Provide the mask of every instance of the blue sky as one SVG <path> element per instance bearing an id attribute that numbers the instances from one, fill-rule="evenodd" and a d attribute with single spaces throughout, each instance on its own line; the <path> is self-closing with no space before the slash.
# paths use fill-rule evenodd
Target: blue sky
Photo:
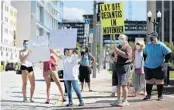
<path id="1" fill-rule="evenodd" d="M 81 15 L 86 14 L 92 14 L 93 12 L 93 1 L 84 1 L 86 0 L 80 1 L 74 1 L 76 0 L 70 1 L 66 0 L 65 2 L 64 0 L 64 13 L 65 11 L 64 15 L 65 19 L 82 19 Z M 146 20 L 147 15 L 146 8 L 146 1 L 132 1 L 132 20 Z M 130 12 L 127 10 L 129 10 L 128 6 L 129 2 L 128 1 L 124 1 L 124 5 L 125 19 L 129 17 L 128 13 Z"/>

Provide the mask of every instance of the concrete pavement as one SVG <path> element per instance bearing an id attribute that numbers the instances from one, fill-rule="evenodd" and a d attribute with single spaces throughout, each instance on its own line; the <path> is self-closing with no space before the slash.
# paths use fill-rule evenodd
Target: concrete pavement
<path id="1" fill-rule="evenodd" d="M 21 77 L 20 75 L 16 75 L 15 72 L 2 72 L 1 75 L 1 109 L 4 110 L 75 110 L 80 109 L 105 110 L 113 110 L 117 109 L 132 110 L 173 110 L 174 106 L 174 97 L 172 97 L 174 92 L 168 93 L 171 95 L 166 95 L 164 101 L 156 101 L 156 96 L 157 95 L 153 96 L 153 100 L 149 102 L 143 102 L 142 99 L 144 96 L 139 95 L 136 97 L 132 97 L 132 88 L 130 88 L 129 97 L 130 106 L 124 107 L 125 108 L 111 107 L 110 104 L 111 102 L 117 98 L 115 97 L 109 97 L 111 89 L 111 75 L 106 72 L 108 71 L 103 71 L 97 74 L 97 78 L 95 79 L 92 78 L 92 88 L 93 92 L 88 92 L 87 85 L 86 85 L 84 90 L 82 93 L 84 99 L 85 105 L 84 107 L 78 107 L 78 101 L 76 97 L 75 93 L 73 93 L 74 102 L 74 106 L 72 107 L 65 107 L 66 103 L 62 104 L 58 103 L 57 105 L 56 101 L 59 93 L 57 88 L 55 84 L 53 83 L 52 82 L 51 91 L 51 104 L 45 105 L 47 104 L 44 104 L 46 96 L 45 91 L 45 83 L 42 76 L 42 71 L 38 69 L 35 69 L 36 83 L 36 88 L 34 98 L 35 102 L 33 103 L 29 103 L 31 102 L 24 103 L 22 102 L 21 83 Z M 28 97 L 29 95 L 29 87 L 28 85 L 27 91 Z M 173 88 L 174 89 L 172 86 L 171 89 Z M 155 91 L 154 94 L 156 93 Z"/>

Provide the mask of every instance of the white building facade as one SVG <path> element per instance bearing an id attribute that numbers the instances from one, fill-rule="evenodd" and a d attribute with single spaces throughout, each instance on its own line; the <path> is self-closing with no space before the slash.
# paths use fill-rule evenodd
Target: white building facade
<path id="1" fill-rule="evenodd" d="M 17 30 L 16 37 L 17 35 L 16 42 L 17 46 L 22 47 L 22 44 L 23 40 L 28 40 L 32 37 L 41 36 L 49 36 L 50 32 L 53 30 L 57 30 L 58 28 L 58 23 L 62 22 L 62 13 L 63 13 L 61 9 L 62 9 L 63 2 L 60 0 L 53 1 L 43 0 L 39 0 L 37 1 L 12 1 L 12 5 L 18 10 L 17 21 L 18 22 L 17 26 Z"/>
<path id="2" fill-rule="evenodd" d="M 3 63 L 3 65 L 7 63 L 8 62 L 17 62 L 19 61 L 19 57 L 18 55 L 20 48 L 15 47 L 16 43 L 16 26 L 17 22 L 16 21 L 17 15 L 17 11 L 10 3 L 10 1 L 7 1 L 3 0 L 5 1 L 0 1 L 0 17 L 1 15 L 0 20 L 1 20 L 0 25 L 1 29 L 0 30 L 0 37 L 1 35 L 0 44 L 0 58 L 1 66 Z"/>

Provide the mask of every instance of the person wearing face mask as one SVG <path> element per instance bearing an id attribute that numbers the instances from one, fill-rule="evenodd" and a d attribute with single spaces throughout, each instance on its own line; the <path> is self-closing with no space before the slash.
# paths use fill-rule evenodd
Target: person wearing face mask
<path id="1" fill-rule="evenodd" d="M 79 61 L 80 59 L 78 55 L 77 54 L 73 54 L 73 49 L 65 49 L 65 54 L 66 55 L 62 56 L 61 57 L 63 61 L 63 69 L 64 73 L 63 78 L 65 82 L 66 87 L 68 94 L 68 100 L 69 98 L 68 102 L 69 101 L 67 105 L 65 106 L 71 106 L 73 105 L 72 94 L 72 88 L 73 88 L 79 100 L 79 106 L 84 106 L 84 104 L 82 96 L 78 83 L 78 76 L 79 68 L 78 70 L 79 65 Z"/>
<path id="2" fill-rule="evenodd" d="M 132 62 L 132 49 L 130 45 L 129 45 L 127 40 L 127 36 L 123 34 L 120 34 L 119 37 L 119 41 L 123 43 L 120 43 L 123 45 L 119 46 L 121 45 L 117 45 L 113 47 L 115 56 L 116 58 L 117 59 L 115 68 L 117 76 L 118 81 L 117 90 L 117 98 L 118 100 L 113 102 L 112 104 L 111 102 L 111 106 L 117 106 L 121 107 L 124 106 L 129 105 L 128 100 L 127 102 L 128 93 L 128 89 L 129 77 L 131 68 L 130 65 Z M 121 96 L 123 95 L 123 100 L 121 100 Z M 123 89 L 123 93 L 122 95 L 122 91 Z"/>
<path id="3" fill-rule="evenodd" d="M 21 66 L 20 69 L 22 72 L 22 90 L 23 98 L 23 102 L 27 102 L 27 98 L 26 93 L 27 84 L 28 78 L 31 86 L 30 91 L 30 102 L 33 102 L 33 96 L 35 88 L 35 76 L 33 70 L 33 66 L 31 62 L 30 63 L 29 58 L 31 54 L 31 50 L 28 49 L 29 45 L 28 40 L 24 40 L 23 43 L 23 45 L 24 49 L 19 52 L 19 57 L 21 62 Z"/>
<path id="4" fill-rule="evenodd" d="M 137 41 L 135 51 L 134 49 L 133 53 L 134 67 L 133 80 L 132 79 L 133 85 L 135 89 L 135 90 L 134 92 L 136 97 L 137 93 L 138 92 L 144 91 L 144 95 L 146 94 L 145 85 L 145 81 L 144 68 L 144 64 L 143 49 L 145 48 L 145 44 L 144 41 Z"/>
<path id="5" fill-rule="evenodd" d="M 165 75 L 167 71 L 167 64 L 165 63 L 168 63 L 170 58 L 171 54 L 172 51 L 163 43 L 158 40 L 158 34 L 157 32 L 153 32 L 149 34 L 151 42 L 147 44 L 144 50 L 144 56 L 145 62 L 144 67 L 146 83 L 146 88 L 147 96 L 142 100 L 150 100 L 151 98 L 151 93 L 153 85 L 156 84 L 157 86 L 158 95 L 158 99 L 157 100 L 159 101 L 163 99 L 163 94 L 162 96 L 163 90 L 163 88 Z"/>
<path id="6" fill-rule="evenodd" d="M 89 87 L 91 87 L 90 82 L 91 67 L 91 66 L 95 59 L 92 55 L 93 54 L 89 53 L 89 50 L 86 46 L 84 51 L 82 51 L 81 56 L 81 58 L 79 70 L 79 79 L 81 83 L 81 91 L 83 91 L 84 84 L 84 80 L 88 85 L 89 92 L 92 92 L 91 88 Z"/>

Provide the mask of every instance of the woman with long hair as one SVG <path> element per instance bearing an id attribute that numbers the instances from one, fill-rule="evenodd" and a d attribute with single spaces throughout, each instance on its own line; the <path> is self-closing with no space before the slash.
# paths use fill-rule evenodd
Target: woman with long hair
<path id="1" fill-rule="evenodd" d="M 51 76 L 58 87 L 59 90 L 61 94 L 62 99 L 63 103 L 65 100 L 62 88 L 60 82 L 60 80 L 57 74 L 57 70 L 56 68 L 57 64 L 56 59 L 56 52 L 52 49 L 50 49 L 50 54 L 51 52 L 50 59 L 50 60 L 43 63 L 44 67 L 43 65 L 43 76 L 46 83 L 46 90 L 47 98 L 45 103 L 48 104 L 50 103 L 50 94 L 51 80 Z"/>
<path id="2" fill-rule="evenodd" d="M 20 51 L 19 55 L 21 63 L 21 67 L 20 69 L 22 73 L 22 90 L 23 98 L 23 102 L 26 102 L 27 100 L 26 92 L 27 84 L 28 78 L 31 86 L 30 91 L 30 102 L 33 102 L 33 96 L 35 88 L 35 76 L 33 70 L 33 66 L 31 62 L 29 61 L 29 57 L 31 54 L 31 50 L 28 49 L 29 45 L 28 40 L 24 40 L 23 43 L 23 45 L 24 49 Z"/>
<path id="3" fill-rule="evenodd" d="M 81 91 L 83 91 L 84 83 L 84 81 L 88 84 L 89 92 L 93 92 L 92 91 L 90 87 L 91 87 L 90 82 L 91 66 L 90 68 L 91 65 L 94 61 L 95 60 L 91 53 L 89 53 L 89 50 L 86 46 L 85 49 L 81 54 L 81 58 L 79 70 L 80 75 L 79 73 L 79 77 L 81 84 Z"/>

